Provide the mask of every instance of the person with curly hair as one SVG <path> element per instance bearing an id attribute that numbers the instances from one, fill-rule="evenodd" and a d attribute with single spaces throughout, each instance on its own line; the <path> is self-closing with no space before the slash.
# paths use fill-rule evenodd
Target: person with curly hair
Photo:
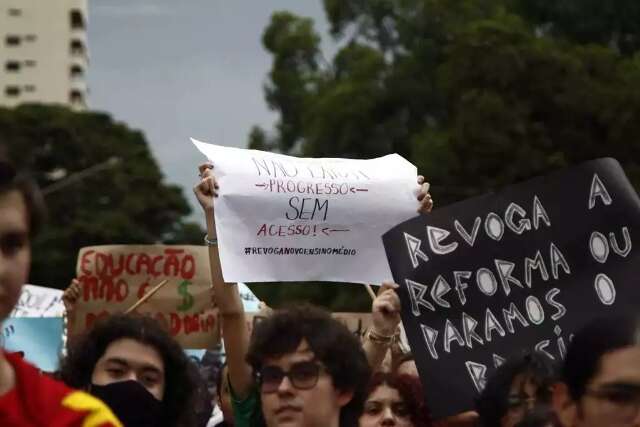
<path id="1" fill-rule="evenodd" d="M 158 322 L 148 316 L 130 315 L 113 315 L 97 323 L 83 335 L 79 336 L 70 348 L 67 356 L 61 363 L 60 378 L 70 386 L 86 390 L 106 403 L 126 426 L 189 427 L 194 425 L 193 408 L 197 385 L 197 372 L 180 346 Z"/>
<path id="2" fill-rule="evenodd" d="M 368 395 L 365 402 L 363 411 L 359 419 L 359 427 L 395 426 L 400 427 L 431 427 L 431 423 L 429 414 L 422 398 L 422 391 L 419 381 L 415 378 L 408 375 L 401 375 L 379 372 L 373 375 L 368 387 Z"/>
<path id="3" fill-rule="evenodd" d="M 334 427 L 355 425 L 362 408 L 370 372 L 368 361 L 358 340 L 345 326 L 335 319 L 325 310 L 308 305 L 297 305 L 290 308 L 278 310 L 257 325 L 254 331 L 246 360 L 256 373 L 262 412 L 267 426 L 319 426 Z"/>
<path id="4" fill-rule="evenodd" d="M 369 363 L 378 366 L 387 350 L 380 342 L 389 337 L 378 336 L 365 353 L 357 339 L 342 325 L 325 312 L 314 308 L 302 307 L 279 311 L 257 325 L 252 338 L 246 326 L 247 322 L 237 284 L 225 282 L 221 269 L 214 211 L 214 199 L 218 197 L 220 189 L 213 173 L 213 164 L 206 163 L 199 166 L 200 181 L 192 188 L 205 214 L 207 233 L 204 240 L 208 247 L 213 288 L 217 299 L 227 360 L 228 382 L 236 427 L 316 426 L 331 427 L 356 425 L 370 371 Z M 381 293 L 379 308 L 380 319 L 386 324 L 388 318 L 400 318 L 395 312 L 386 310 L 393 302 L 392 285 L 388 285 Z M 431 210 L 433 202 L 423 177 L 418 177 L 417 210 L 422 213 Z"/>
<path id="5" fill-rule="evenodd" d="M 522 354 L 510 358 L 493 373 L 476 402 L 476 408 L 480 418 L 480 427 L 514 427 L 520 422 L 534 409 L 550 408 L 552 388 L 558 377 L 556 364 L 546 354 L 536 351 L 528 351 Z"/>

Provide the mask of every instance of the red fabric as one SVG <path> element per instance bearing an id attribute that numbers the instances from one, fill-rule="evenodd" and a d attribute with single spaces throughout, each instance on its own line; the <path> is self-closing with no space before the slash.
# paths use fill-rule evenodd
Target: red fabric
<path id="1" fill-rule="evenodd" d="M 16 382 L 14 389 L 0 397 L 0 427 L 82 427 L 84 419 L 89 415 L 89 411 L 76 411 L 62 406 L 62 400 L 74 390 L 42 373 L 38 369 L 24 361 L 18 354 L 5 353 L 4 356 L 12 366 L 15 372 Z"/>

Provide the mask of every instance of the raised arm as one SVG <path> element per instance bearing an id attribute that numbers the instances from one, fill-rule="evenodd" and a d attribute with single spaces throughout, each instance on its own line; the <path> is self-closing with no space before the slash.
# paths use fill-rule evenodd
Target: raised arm
<path id="1" fill-rule="evenodd" d="M 370 366 L 374 371 L 379 369 L 396 336 L 400 320 L 400 300 L 395 290 L 399 286 L 389 282 L 384 282 L 377 296 L 372 303 L 372 312 L 373 326 L 367 334 L 363 343 L 363 347 L 367 356 Z M 416 196 L 418 203 L 418 213 L 425 214 L 431 212 L 434 204 L 433 200 L 429 192 L 430 184 L 426 182 L 424 177 L 421 175 L 417 177 L 418 187 L 416 191 Z"/>
<path id="2" fill-rule="evenodd" d="M 65 308 L 66 318 L 66 336 L 67 338 L 66 345 L 69 349 L 73 344 L 78 335 L 74 328 L 77 316 L 77 304 L 81 294 L 80 282 L 75 277 L 63 294 L 62 299 Z"/>
<path id="3" fill-rule="evenodd" d="M 372 304 L 372 326 L 365 336 L 363 347 L 370 365 L 373 371 L 378 371 L 394 339 L 400 320 L 400 301 L 395 289 L 399 286 L 390 282 L 384 282 Z"/>
<path id="4" fill-rule="evenodd" d="M 218 185 L 212 172 L 213 165 L 208 163 L 199 166 L 200 181 L 194 188 L 194 192 L 203 209 L 206 218 L 209 258 L 212 280 L 222 326 L 222 333 L 226 351 L 229 379 L 236 397 L 242 399 L 248 395 L 253 385 L 252 370 L 245 360 L 248 351 L 249 341 L 249 335 L 243 305 L 236 283 L 224 283 L 219 257 L 214 212 L 214 198 L 218 196 Z"/>

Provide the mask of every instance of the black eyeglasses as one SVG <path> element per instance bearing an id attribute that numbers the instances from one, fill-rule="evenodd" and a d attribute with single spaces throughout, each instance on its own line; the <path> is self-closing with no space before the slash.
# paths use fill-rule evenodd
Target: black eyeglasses
<path id="1" fill-rule="evenodd" d="M 292 364 L 289 370 L 285 371 L 277 366 L 263 366 L 258 375 L 258 380 L 262 393 L 272 393 L 277 391 L 284 378 L 287 377 L 295 388 L 301 390 L 307 390 L 315 387 L 318 381 L 320 373 L 324 368 L 319 362 L 312 360 Z"/>

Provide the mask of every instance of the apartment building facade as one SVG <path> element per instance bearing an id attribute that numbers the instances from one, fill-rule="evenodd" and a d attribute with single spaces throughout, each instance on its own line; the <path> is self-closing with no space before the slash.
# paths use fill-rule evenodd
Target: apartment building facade
<path id="1" fill-rule="evenodd" d="M 88 9 L 87 0 L 0 0 L 0 106 L 12 107 L 23 103 L 34 102 L 63 104 L 77 110 L 86 109 L 88 90 L 86 76 L 89 62 L 87 36 L 87 25 Z"/>

